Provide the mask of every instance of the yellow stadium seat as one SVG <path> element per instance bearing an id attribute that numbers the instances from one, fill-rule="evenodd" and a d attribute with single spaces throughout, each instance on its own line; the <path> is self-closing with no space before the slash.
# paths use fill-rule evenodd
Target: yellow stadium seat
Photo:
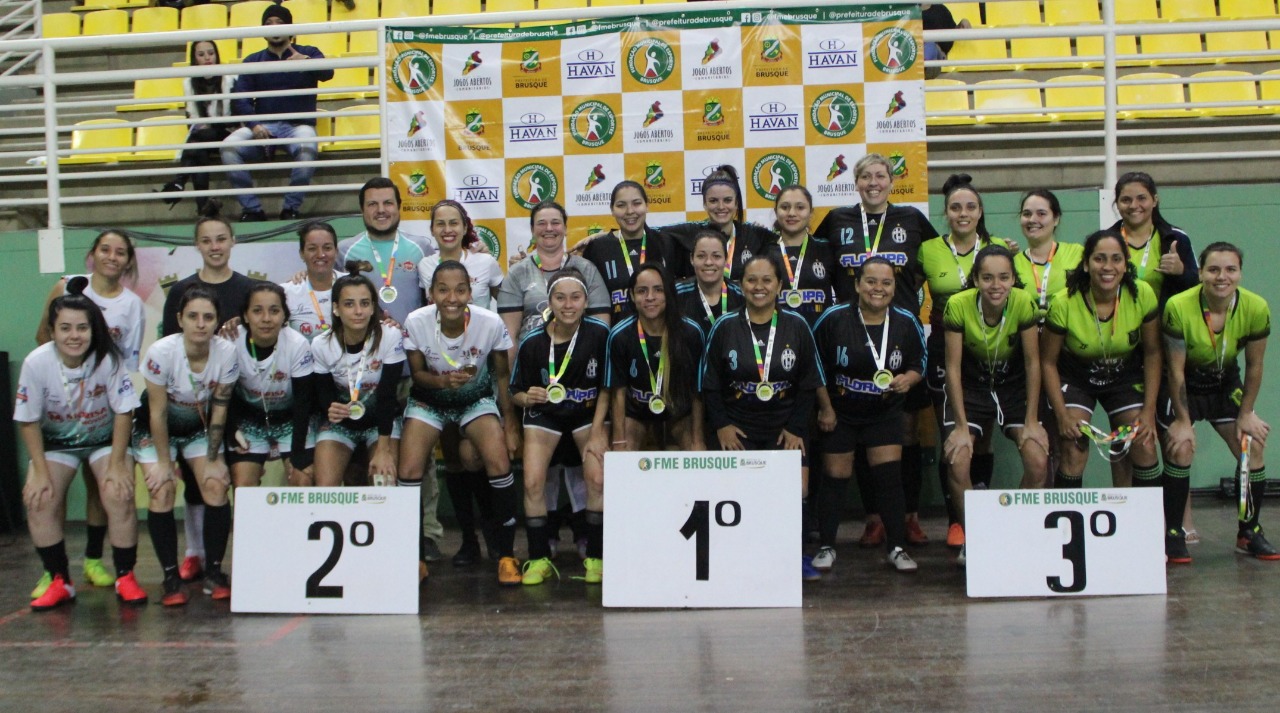
<path id="1" fill-rule="evenodd" d="M 1005 39 L 977 39 L 956 41 L 948 57 L 948 61 L 979 60 L 1008 60 L 1008 54 Z M 1005 63 L 977 65 L 956 67 L 952 66 L 944 66 L 942 71 L 1006 71 L 1014 69 L 1014 65 Z"/>
<path id="2" fill-rule="evenodd" d="M 228 23 L 228 11 L 226 5 L 215 3 L 194 5 L 183 8 L 180 15 L 180 30 L 198 30 L 221 29 L 226 28 Z"/>
<path id="3" fill-rule="evenodd" d="M 1207 53 L 1232 52 L 1235 56 L 1215 58 L 1217 63 L 1261 62 L 1275 62 L 1278 57 L 1261 54 L 1248 54 L 1252 52 L 1265 52 L 1269 49 L 1267 35 L 1264 31 L 1246 31 L 1244 32 L 1206 32 L 1205 37 L 1205 45 Z"/>
<path id="4" fill-rule="evenodd" d="M 1086 2 L 1079 0 L 1044 0 L 1043 9 L 1045 23 L 1050 24 L 1078 24 L 1099 23 L 1101 19 L 1098 2 Z"/>
<path id="5" fill-rule="evenodd" d="M 82 121 L 75 124 L 77 128 L 72 131 L 71 148 L 79 150 L 98 149 L 115 149 L 111 152 L 59 157 L 58 162 L 63 165 L 103 164 L 117 162 L 122 154 L 130 152 L 133 144 L 133 130 L 129 127 L 118 127 L 113 125 L 128 123 L 121 119 L 108 118 Z M 112 128 L 89 128 L 101 126 Z"/>
<path id="6" fill-rule="evenodd" d="M 482 5 L 481 0 L 436 0 L 433 7 L 434 14 L 478 14 L 482 12 Z M 419 11 L 411 3 L 406 10 L 407 14 L 402 16 L 410 16 Z"/>
<path id="7" fill-rule="evenodd" d="M 366 87 L 362 91 L 341 91 L 317 95 L 320 101 L 364 99 L 377 96 L 376 88 L 370 82 L 369 67 L 350 67 L 334 69 L 334 79 L 321 83 L 333 87 Z"/>
<path id="8" fill-rule="evenodd" d="M 982 26 L 981 9 L 981 3 L 977 2 L 966 2 L 962 3 L 946 3 L 946 7 L 951 13 L 954 20 L 958 25 L 962 20 L 967 19 L 973 27 L 977 27 Z"/>
<path id="9" fill-rule="evenodd" d="M 1274 0 L 1219 0 L 1219 7 L 1218 16 L 1222 19 L 1267 18 L 1275 17 L 1277 13 L 1277 8 Z"/>
<path id="10" fill-rule="evenodd" d="M 1266 108 L 1273 113 L 1280 113 L 1280 70 L 1268 70 L 1259 76 L 1259 93 L 1261 99 L 1270 103 L 1266 105 Z"/>
<path id="11" fill-rule="evenodd" d="M 356 0 L 352 9 L 348 9 L 343 2 L 333 2 L 330 9 L 330 20 L 334 22 L 355 20 L 374 19 L 379 18 L 379 6 L 377 0 Z"/>
<path id="12" fill-rule="evenodd" d="M 268 49 L 265 37 L 246 37 L 242 39 L 240 51 L 240 58 L 241 60 L 261 50 Z"/>
<path id="13" fill-rule="evenodd" d="M 1141 50 L 1145 64 L 1152 66 L 1161 66 L 1215 63 L 1214 59 L 1200 56 L 1182 57 L 1151 57 L 1152 55 L 1175 54 L 1187 54 L 1198 55 L 1204 52 L 1202 37 L 1199 33 L 1178 33 L 1176 34 L 1149 34 L 1140 36 Z"/>
<path id="14" fill-rule="evenodd" d="M 179 149 L 153 149 L 148 147 L 181 144 L 185 142 L 190 128 L 184 124 L 167 124 L 154 126 L 138 126 L 135 136 L 135 151 L 121 155 L 119 160 L 123 162 L 132 161 L 172 161 L 177 159 Z M 145 118 L 142 123 L 169 121 L 181 121 L 186 117 L 179 115 Z"/>
<path id="15" fill-rule="evenodd" d="M 1198 105 L 1209 103 L 1226 102 L 1258 102 L 1257 84 L 1252 73 L 1229 70 L 1216 70 L 1203 72 L 1192 75 L 1191 79 L 1212 78 L 1233 78 L 1238 81 L 1204 83 L 1188 82 L 1189 98 L 1192 110 L 1202 116 L 1246 116 L 1272 113 L 1268 109 L 1258 106 L 1214 107 L 1203 107 Z"/>
<path id="16" fill-rule="evenodd" d="M 1122 67 L 1131 66 L 1147 65 L 1147 62 L 1141 61 L 1138 57 L 1137 37 L 1133 35 L 1116 35 L 1117 65 Z M 1104 54 L 1104 40 L 1100 35 L 1091 37 L 1077 37 L 1076 44 L 1078 57 L 1093 56 L 1100 56 Z M 1103 63 L 1100 59 L 1087 62 L 1086 66 L 1093 67 L 1100 67 Z"/>
<path id="17" fill-rule="evenodd" d="M 1156 22 L 1160 21 L 1156 0 L 1115 0 L 1115 7 L 1116 21 L 1123 23 L 1148 22 Z"/>
<path id="18" fill-rule="evenodd" d="M 977 123 L 981 124 L 1004 123 L 1031 123 L 1047 121 L 1047 116 L 1043 113 L 1003 113 L 1012 110 L 1043 109 L 1039 87 L 1032 86 L 1036 82 L 1026 79 L 994 79 L 979 82 L 973 86 L 974 110 L 978 112 Z"/>
<path id="19" fill-rule="evenodd" d="M 1173 21 L 1216 20 L 1218 16 L 1215 0 L 1160 0 L 1161 19 Z"/>
<path id="20" fill-rule="evenodd" d="M 537 6 L 538 10 L 557 10 L 573 8 L 587 8 L 587 0 L 537 0 Z M 528 27 L 558 24 L 569 22 L 568 20 L 562 20 L 558 21 L 540 21 L 523 23 L 523 25 Z"/>
<path id="21" fill-rule="evenodd" d="M 372 56 L 377 54 L 378 40 L 378 33 L 374 30 L 362 31 L 351 32 L 349 36 L 349 42 L 347 51 L 343 56 Z"/>
<path id="22" fill-rule="evenodd" d="M 634 0 L 590 0 L 590 7 L 613 7 L 633 5 L 639 4 Z"/>
<path id="23" fill-rule="evenodd" d="M 244 0 L 231 5 L 228 23 L 230 27 L 256 27 L 261 25 L 262 14 L 267 7 L 273 4 L 270 0 Z"/>
<path id="24" fill-rule="evenodd" d="M 99 36 L 104 35 L 127 34 L 129 25 L 129 15 L 125 10 L 117 9 L 93 11 L 84 16 L 81 34 L 87 36 L 94 35 Z"/>
<path id="25" fill-rule="evenodd" d="M 170 32 L 179 30 L 179 13 L 177 9 L 170 7 L 148 7 L 134 10 L 132 14 L 132 32 L 136 33 L 155 32 Z"/>
<path id="26" fill-rule="evenodd" d="M 340 140 L 333 143 L 320 144 L 321 151 L 368 150 L 378 149 L 381 144 L 380 139 L 343 139 L 343 137 L 357 136 L 371 134 L 376 136 L 381 134 L 380 116 L 376 113 L 379 109 L 378 105 L 359 105 L 344 108 L 332 114 L 332 136 Z M 360 116 L 350 116 L 351 111 L 375 111 L 372 115 Z"/>
<path id="27" fill-rule="evenodd" d="M 485 0 L 485 13 L 506 12 L 532 10 L 534 9 L 534 0 Z M 497 23 L 487 26 L 496 27 L 514 27 L 514 23 Z"/>
<path id="28" fill-rule="evenodd" d="M 928 126 L 942 126 L 971 125 L 977 122 L 973 116 L 937 116 L 937 112 L 967 111 L 971 109 L 967 84 L 961 80 L 947 79 L 926 80 L 926 121 Z M 935 87 L 946 87 L 940 91 L 928 91 Z"/>
<path id="29" fill-rule="evenodd" d="M 1016 66 L 1017 70 L 1055 69 L 1077 69 L 1083 67 L 1084 63 L 1073 60 L 1071 39 L 1067 37 L 1050 37 L 1048 38 L 1015 38 L 1010 40 L 1010 56 L 1015 60 L 1050 58 L 1063 60 L 1050 63 L 1036 62 L 1019 62 Z"/>
<path id="30" fill-rule="evenodd" d="M 380 9 L 380 16 L 384 18 L 410 17 L 430 14 L 430 8 L 425 0 L 383 0 Z M 455 14 L 447 7 L 458 2 L 458 0 L 436 0 L 436 14 Z M 475 5 L 475 12 L 480 12 L 480 2 L 476 0 Z"/>
<path id="31" fill-rule="evenodd" d="M 93 11 L 105 9 L 121 9 L 137 7 L 146 7 L 150 2 L 150 0 L 84 0 L 80 6 L 71 8 L 74 10 Z"/>
<path id="32" fill-rule="evenodd" d="M 687 0 L 644 0 L 644 4 L 662 4 L 683 3 Z"/>
<path id="33" fill-rule="evenodd" d="M 1045 107 L 1049 112 L 1049 117 L 1055 121 L 1103 120 L 1105 113 L 1102 108 L 1105 102 L 1105 86 L 1101 78 L 1089 75 L 1065 75 L 1047 79 L 1048 84 L 1065 83 L 1090 82 L 1094 86 L 1080 87 L 1067 87 L 1047 86 L 1044 91 Z M 1085 111 L 1077 112 L 1060 110 L 1086 107 L 1098 107 L 1097 111 Z"/>
<path id="34" fill-rule="evenodd" d="M 320 23 L 328 21 L 328 7 L 327 0 L 284 0 L 283 6 L 291 11 L 294 24 Z M 373 0 L 363 0 L 368 3 Z"/>
<path id="35" fill-rule="evenodd" d="M 1178 82 L 1156 83 L 1121 84 L 1117 86 L 1118 118 L 1123 120 L 1142 119 L 1183 118 L 1193 115 L 1185 108 L 1135 109 L 1130 107 L 1153 104 L 1186 105 L 1184 83 Z M 1157 80 L 1181 80 L 1177 74 L 1153 72 L 1134 74 L 1122 77 L 1120 81 L 1151 82 Z"/>
<path id="36" fill-rule="evenodd" d="M 134 81 L 133 97 L 136 103 L 123 104 L 116 107 L 118 112 L 169 110 L 184 108 L 185 102 L 181 100 L 143 102 L 139 100 L 155 99 L 166 97 L 176 97 L 180 98 L 184 96 L 183 78 L 177 77 L 170 78 L 140 79 Z"/>
<path id="37" fill-rule="evenodd" d="M 81 18 L 73 13 L 48 13 L 41 16 L 41 33 L 43 38 L 74 37 L 80 35 Z"/>
<path id="38" fill-rule="evenodd" d="M 295 43 L 299 45 L 308 45 L 317 47 L 325 57 L 334 58 L 339 57 L 347 52 L 347 35 L 343 33 L 326 33 L 324 34 L 302 35 L 297 36 Z"/>
<path id="39" fill-rule="evenodd" d="M 1039 0 L 1019 0 L 1012 2 L 994 2 L 986 4 L 986 26 L 991 27 L 1024 26 L 1035 26 L 1041 24 L 1041 10 Z"/>

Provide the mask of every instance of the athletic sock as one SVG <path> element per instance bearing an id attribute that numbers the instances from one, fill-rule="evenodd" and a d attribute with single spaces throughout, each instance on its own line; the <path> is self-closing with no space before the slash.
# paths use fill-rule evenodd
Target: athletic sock
<path id="1" fill-rule="evenodd" d="M 869 466 L 867 463 L 865 447 L 857 446 L 854 451 L 854 476 L 859 497 L 862 503 L 866 516 L 878 515 L 878 507 L 874 480 L 871 475 Z"/>
<path id="2" fill-rule="evenodd" d="M 822 497 L 817 503 L 817 513 L 819 533 L 819 545 L 824 546 L 835 546 L 839 525 L 850 480 L 849 478 L 835 478 L 825 474 L 820 478 L 823 482 L 821 487 Z"/>
<path id="3" fill-rule="evenodd" d="M 463 475 L 468 482 L 470 491 L 475 501 L 482 524 L 492 517 L 493 501 L 492 490 L 488 482 L 488 476 L 484 470 L 465 471 Z"/>
<path id="4" fill-rule="evenodd" d="M 587 545 L 586 555 L 588 558 L 603 559 L 603 511 L 585 510 L 585 514 Z"/>
<path id="5" fill-rule="evenodd" d="M 1059 471 L 1055 475 L 1054 487 L 1059 489 L 1066 488 L 1078 488 L 1082 487 L 1083 475 L 1075 476 L 1071 476 Z"/>
<path id="6" fill-rule="evenodd" d="M 1240 525 L 1241 530 L 1255 531 L 1259 524 L 1260 512 L 1263 506 L 1266 487 L 1266 466 L 1249 472 L 1250 490 L 1250 496 L 1249 500 L 1252 511 L 1252 517 Z"/>
<path id="7" fill-rule="evenodd" d="M 204 540 L 204 521 L 206 504 L 200 503 L 194 503 L 187 502 L 184 514 L 184 530 L 186 541 L 186 556 L 198 556 L 205 559 Z"/>
<path id="8" fill-rule="evenodd" d="M 1136 487 L 1161 487 L 1161 469 L 1159 463 L 1154 463 L 1148 466 L 1139 466 L 1134 463 L 1133 470 L 1133 485 Z"/>
<path id="9" fill-rule="evenodd" d="M 204 544 L 206 555 L 206 568 L 213 572 L 220 572 L 230 535 L 232 520 L 232 507 L 228 504 L 218 506 L 210 505 L 205 506 Z"/>
<path id="10" fill-rule="evenodd" d="M 148 528 L 158 560 L 162 568 L 166 579 L 172 576 L 177 577 L 178 561 L 177 532 L 173 511 L 160 513 L 149 510 L 147 520 Z"/>
<path id="11" fill-rule="evenodd" d="M 879 509 L 885 530 L 887 547 L 891 552 L 894 547 L 906 547 L 906 539 L 905 510 L 901 466 L 901 461 L 892 461 L 871 467 L 872 474 L 876 481 L 876 488 L 879 495 Z"/>
<path id="12" fill-rule="evenodd" d="M 1190 487 L 1190 467 L 1176 465 L 1167 461 L 1164 465 L 1163 478 L 1163 506 L 1167 531 L 1176 531 L 1180 532 L 1183 525 L 1186 503 Z"/>
<path id="13" fill-rule="evenodd" d="M 472 495 L 469 481 L 463 471 L 445 470 L 445 480 L 453 510 L 464 542 L 472 542 L 476 541 L 474 509 L 472 503 Z"/>
<path id="14" fill-rule="evenodd" d="M 994 452 L 972 455 L 970 472 L 971 474 L 971 481 L 974 489 L 986 489 L 990 487 L 993 477 L 995 461 L 995 457 Z"/>
<path id="15" fill-rule="evenodd" d="M 41 560 L 45 570 L 54 576 L 62 576 L 65 582 L 71 584 L 71 579 L 69 573 L 69 561 L 66 551 L 65 540 L 61 540 L 53 545 L 45 547 L 37 547 L 36 550 Z"/>
<path id="16" fill-rule="evenodd" d="M 104 542 L 109 528 L 105 525 L 100 526 L 91 524 L 86 526 L 86 544 L 84 553 L 85 559 L 101 559 L 104 554 Z"/>
<path id="17" fill-rule="evenodd" d="M 113 561 L 116 571 L 117 578 L 127 575 L 135 568 L 137 557 L 137 546 L 124 547 L 120 547 L 113 545 L 112 548 Z"/>
<path id="18" fill-rule="evenodd" d="M 525 522 L 528 544 L 528 558 L 532 560 L 546 558 L 550 558 L 551 554 L 549 543 L 548 521 L 545 516 L 527 517 Z"/>
<path id="19" fill-rule="evenodd" d="M 496 554 L 500 557 L 513 557 L 515 532 L 519 505 L 519 499 L 513 475 L 509 472 L 488 479 L 492 498 L 492 517 Z"/>

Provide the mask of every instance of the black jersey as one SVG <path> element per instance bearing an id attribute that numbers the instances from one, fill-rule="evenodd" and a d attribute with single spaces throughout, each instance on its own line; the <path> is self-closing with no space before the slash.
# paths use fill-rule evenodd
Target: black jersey
<path id="1" fill-rule="evenodd" d="M 834 209 L 822 221 L 814 235 L 829 242 L 835 251 L 839 267 L 834 278 L 835 292 L 839 301 L 853 303 L 857 300 L 855 289 L 855 271 L 871 252 L 889 259 L 895 266 L 896 283 L 894 304 L 918 313 L 921 303 L 922 270 L 917 256 L 923 241 L 939 236 L 925 215 L 913 207 L 889 205 L 885 214 L 867 216 L 867 236 L 863 233 L 862 210 L 859 205 Z M 877 235 L 881 236 L 876 246 Z"/>
<path id="2" fill-rule="evenodd" d="M 582 256 L 599 271 L 610 294 L 613 322 L 635 312 L 627 289 L 632 275 L 644 262 L 656 262 L 671 272 L 674 264 L 672 238 L 646 225 L 644 239 L 625 240 L 626 248 L 625 256 L 622 247 L 623 243 L 616 232 L 589 241 Z"/>
<path id="3" fill-rule="evenodd" d="M 691 408 L 693 376 L 703 353 L 705 338 L 701 328 L 693 321 L 687 318 L 682 319 L 684 348 L 682 353 L 669 355 L 670 363 L 669 376 L 675 383 L 661 384 L 662 399 L 670 406 L 662 415 L 653 415 L 648 405 L 654 395 L 652 376 L 657 379 L 665 340 L 662 336 L 646 335 L 647 363 L 640 343 L 636 316 L 631 316 L 618 323 L 610 332 L 607 350 L 605 384 L 606 388 L 626 388 L 626 416 L 635 419 L 649 421 L 682 416 Z M 679 393 L 681 383 L 691 393 Z"/>
<path id="4" fill-rule="evenodd" d="M 722 317 L 713 327 L 703 359 L 699 389 L 703 395 L 708 418 L 716 430 L 728 425 L 738 426 L 750 439 L 765 440 L 776 438 L 782 429 L 802 437 L 806 436 L 812 411 L 814 390 L 824 384 L 823 372 L 816 358 L 816 347 L 808 324 L 799 314 L 779 309 L 772 356 L 767 356 L 770 323 L 759 325 L 750 322 L 743 310 Z M 767 379 L 773 393 L 767 401 L 757 397 L 761 380 L 752 340 L 759 349 L 761 360 L 769 360 Z"/>
<path id="5" fill-rule="evenodd" d="M 216 302 L 217 318 L 220 324 L 236 317 L 240 317 L 245 307 L 250 289 L 259 281 L 234 271 L 230 278 L 220 283 L 209 283 L 202 281 L 198 270 L 194 275 L 175 282 L 168 290 L 162 310 L 162 321 L 161 336 L 167 336 L 180 332 L 178 321 L 178 306 L 186 291 L 195 286 L 203 286 L 214 294 Z"/>
<path id="6" fill-rule="evenodd" d="M 770 241 L 776 241 L 776 237 L 772 232 L 758 225 L 735 221 L 733 244 L 727 254 L 731 267 L 730 280 L 736 283 L 741 281 L 746 262 L 753 256 L 759 254 L 765 250 Z M 662 232 L 672 237 L 675 265 L 674 271 L 677 277 L 685 278 L 694 276 L 691 259 L 696 243 L 696 236 L 699 231 L 705 229 L 713 229 L 706 221 L 676 224 L 662 228 Z"/>
<path id="7" fill-rule="evenodd" d="M 785 257 L 790 270 L 779 294 L 779 308 L 791 309 L 801 315 L 812 328 L 820 316 L 834 304 L 835 298 L 833 284 L 837 263 L 831 244 L 825 240 L 811 236 L 805 245 L 785 248 L 776 240 L 767 246 L 767 252 Z M 802 249 L 804 253 L 802 262 L 800 258 Z M 798 266 L 800 274 L 795 274 Z"/>
<path id="8" fill-rule="evenodd" d="M 858 422 L 867 422 L 883 418 L 886 411 L 901 409 L 906 398 L 906 394 L 886 393 L 872 382 L 877 369 L 871 345 L 878 351 L 884 338 L 884 325 L 864 325 L 856 305 L 841 304 L 827 311 L 814 326 L 814 337 L 821 362 L 828 379 L 828 391 L 834 408 L 844 416 Z M 887 314 L 889 332 L 884 367 L 896 376 L 910 371 L 925 374 L 926 358 L 923 329 L 913 312 L 894 306 Z"/>
<path id="9" fill-rule="evenodd" d="M 585 411 L 594 411 L 603 384 L 609 327 L 600 320 L 588 317 L 581 322 L 569 363 L 563 365 L 571 340 L 555 345 L 555 368 L 564 370 L 557 382 L 566 389 L 566 398 L 557 405 L 549 402 L 533 406 L 530 410 L 538 413 L 559 416 L 575 415 Z M 544 326 L 531 330 L 520 343 L 515 363 L 511 371 L 510 388 L 513 394 L 527 391 L 532 387 L 546 387 L 550 382 L 548 358 L 551 338 Z"/>
<path id="10" fill-rule="evenodd" d="M 725 314 L 741 309 L 746 304 L 741 288 L 734 282 L 724 282 L 723 299 L 718 298 L 710 302 L 705 300 L 700 292 L 696 278 L 688 278 L 678 283 L 676 287 L 678 307 L 682 316 L 697 323 L 705 335 L 709 334 L 715 321 Z"/>

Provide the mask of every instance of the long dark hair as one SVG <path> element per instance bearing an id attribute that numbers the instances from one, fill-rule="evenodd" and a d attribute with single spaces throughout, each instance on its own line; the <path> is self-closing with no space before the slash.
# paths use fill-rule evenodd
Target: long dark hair
<path id="1" fill-rule="evenodd" d="M 571 267 L 567 267 L 561 269 L 554 273 L 548 281 L 547 293 L 548 303 L 550 303 L 551 294 L 559 282 L 567 279 L 577 281 L 586 293 L 585 282 L 585 278 L 579 270 Z M 549 322 L 555 319 L 554 310 L 548 308 L 546 313 L 547 317 L 546 322 Z M 579 322 L 587 316 L 584 314 L 579 320 Z"/>
<path id="2" fill-rule="evenodd" d="M 737 209 L 735 223 L 740 224 L 745 223 L 745 206 L 739 182 L 739 176 L 737 171 L 733 166 L 726 164 L 719 165 L 707 176 L 702 185 L 702 193 L 705 203 L 705 196 L 708 188 L 718 185 L 727 185 L 734 191 Z"/>
<path id="3" fill-rule="evenodd" d="M 973 193 L 977 199 L 979 208 L 982 212 L 982 217 L 978 220 L 976 231 L 980 244 L 989 244 L 991 235 L 985 224 L 985 209 L 981 193 L 973 186 L 971 175 L 962 173 L 960 174 L 951 174 L 944 183 L 942 190 L 944 197 L 944 211 L 953 193 L 962 190 L 966 190 Z"/>
<path id="4" fill-rule="evenodd" d="M 123 277 L 130 283 L 136 282 L 137 276 L 137 266 L 136 251 L 133 241 L 125 231 L 119 229 L 109 228 L 99 233 L 93 241 L 86 253 L 85 260 L 86 267 L 92 271 L 94 267 L 94 253 L 104 238 L 114 235 L 120 237 L 125 244 L 128 258 L 128 263 L 123 273 Z"/>
<path id="5" fill-rule="evenodd" d="M 438 209 L 442 207 L 451 207 L 457 210 L 464 225 L 464 234 L 460 243 L 460 247 L 464 250 L 468 249 L 479 240 L 474 224 L 468 213 L 462 204 L 457 201 L 450 199 L 443 199 L 432 206 L 430 213 L 430 220 L 433 226 Z"/>
<path id="6" fill-rule="evenodd" d="M 1014 253 L 1005 247 L 997 244 L 992 244 L 981 249 L 975 257 L 971 271 L 967 278 L 965 288 L 974 288 L 978 286 L 977 279 L 982 263 L 989 258 L 1002 257 L 1009 261 L 1014 280 L 1013 284 L 1014 288 L 1021 288 L 1025 286 L 1014 267 Z"/>
<path id="7" fill-rule="evenodd" d="M 662 348 L 667 355 L 667 373 L 662 377 L 667 388 L 663 398 L 670 403 L 675 411 L 681 410 L 695 392 L 694 377 L 697 371 L 697 364 L 686 365 L 673 363 L 685 354 L 688 346 L 685 338 L 683 317 L 678 305 L 674 281 L 668 272 L 660 263 L 646 262 L 638 267 L 629 280 L 627 291 L 634 303 L 634 290 L 640 275 L 648 271 L 654 271 L 662 282 L 665 304 L 662 320 L 666 332 Z M 641 317 L 637 314 L 636 319 L 638 324 Z"/>
<path id="8" fill-rule="evenodd" d="M 221 93 L 223 79 L 223 75 L 216 75 L 191 77 L 191 84 L 193 91 L 197 94 L 214 94 Z M 197 46 L 205 41 L 213 46 L 216 66 L 221 64 L 220 50 L 217 43 L 212 40 L 198 40 L 191 43 L 188 50 L 188 64 L 192 67 L 197 66 L 196 59 Z M 211 116 L 209 109 L 210 100 L 197 100 L 195 104 L 200 118 L 207 118 Z"/>
<path id="9" fill-rule="evenodd" d="M 85 313 L 91 327 L 91 337 L 88 351 L 97 360 L 93 369 L 111 359 L 112 371 L 120 364 L 123 358 L 121 350 L 112 339 L 109 328 L 100 308 L 91 300 L 82 294 L 89 284 L 87 277 L 77 276 L 67 280 L 66 293 L 52 300 L 48 308 L 46 319 L 47 326 L 52 334 L 58 314 L 65 309 L 76 310 Z"/>
<path id="10" fill-rule="evenodd" d="M 280 301 L 284 315 L 284 326 L 288 326 L 291 316 L 286 295 L 282 286 L 275 283 L 264 281 L 257 281 L 250 288 L 247 293 L 240 320 L 245 323 L 247 332 L 248 315 L 251 303 L 254 295 L 261 292 L 269 292 L 276 295 Z"/>
<path id="11" fill-rule="evenodd" d="M 361 340 L 368 340 L 372 334 L 372 352 L 377 353 L 382 335 L 381 324 L 384 316 L 378 297 L 378 293 L 373 283 L 362 273 L 374 270 L 372 264 L 366 261 L 347 261 L 344 266 L 347 274 L 335 280 L 332 289 L 331 303 L 333 308 L 332 319 L 333 327 L 326 336 L 339 341 L 340 347 L 345 350 L 346 346 L 345 341 L 339 336 L 345 330 L 337 310 L 343 290 L 354 287 L 363 287 L 369 291 L 373 305 L 373 314 Z"/>
<path id="12" fill-rule="evenodd" d="M 1127 259 L 1127 244 L 1122 234 L 1118 230 L 1107 229 L 1094 232 L 1087 237 L 1084 243 L 1082 259 L 1078 266 L 1068 271 L 1066 275 L 1066 283 L 1068 294 L 1085 293 L 1090 287 L 1090 277 L 1088 271 L 1088 266 L 1092 255 L 1096 250 L 1100 242 L 1105 239 L 1112 239 L 1118 242 L 1122 251 L 1126 254 L 1125 271 L 1121 278 L 1121 287 L 1127 289 L 1135 299 L 1138 294 L 1136 273 L 1132 262 Z"/>
<path id="13" fill-rule="evenodd" d="M 773 229 L 776 233 L 781 233 L 781 224 L 776 218 L 776 209 L 777 203 L 781 201 L 783 195 L 789 192 L 798 191 L 803 194 L 810 207 L 811 211 L 813 207 L 813 199 L 810 191 L 803 184 L 793 184 L 782 188 L 776 197 L 775 206 L 775 219 Z"/>
<path id="14" fill-rule="evenodd" d="M 1229 242 L 1222 241 L 1218 241 L 1210 244 L 1203 249 L 1199 257 L 1199 264 L 1204 265 L 1209 255 L 1218 252 L 1228 252 L 1236 255 L 1239 263 L 1239 267 L 1243 269 L 1244 256 L 1242 250 L 1237 246 Z"/>
<path id="15" fill-rule="evenodd" d="M 1122 190 L 1126 185 L 1133 183 L 1139 184 L 1154 198 L 1158 198 L 1158 191 L 1155 181 L 1149 174 L 1139 171 L 1125 173 L 1120 176 L 1115 185 L 1114 194 L 1117 201 Z M 1154 207 L 1152 213 L 1152 222 L 1156 229 L 1160 230 L 1161 238 L 1159 247 L 1161 254 L 1166 253 L 1173 241 L 1168 228 L 1170 224 L 1162 215 L 1158 203 Z"/>

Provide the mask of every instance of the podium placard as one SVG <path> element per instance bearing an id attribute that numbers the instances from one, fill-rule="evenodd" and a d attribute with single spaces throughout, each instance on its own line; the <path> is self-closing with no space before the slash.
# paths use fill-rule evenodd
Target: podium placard
<path id="1" fill-rule="evenodd" d="M 797 607 L 801 605 L 801 459 L 799 451 L 745 451 L 737 452 L 615 452 L 605 455 L 605 516 L 603 604 L 607 607 Z"/>
<path id="2" fill-rule="evenodd" d="M 965 493 L 967 592 L 970 597 L 1014 597 L 1166 594 L 1163 524 L 1162 489 L 1151 488 L 990 491 L 970 491 Z"/>
<path id="3" fill-rule="evenodd" d="M 417 489 L 381 488 L 244 488 L 236 491 L 231 610 L 235 612 L 274 613 L 417 614 L 420 591 L 417 578 L 420 497 Z"/>

